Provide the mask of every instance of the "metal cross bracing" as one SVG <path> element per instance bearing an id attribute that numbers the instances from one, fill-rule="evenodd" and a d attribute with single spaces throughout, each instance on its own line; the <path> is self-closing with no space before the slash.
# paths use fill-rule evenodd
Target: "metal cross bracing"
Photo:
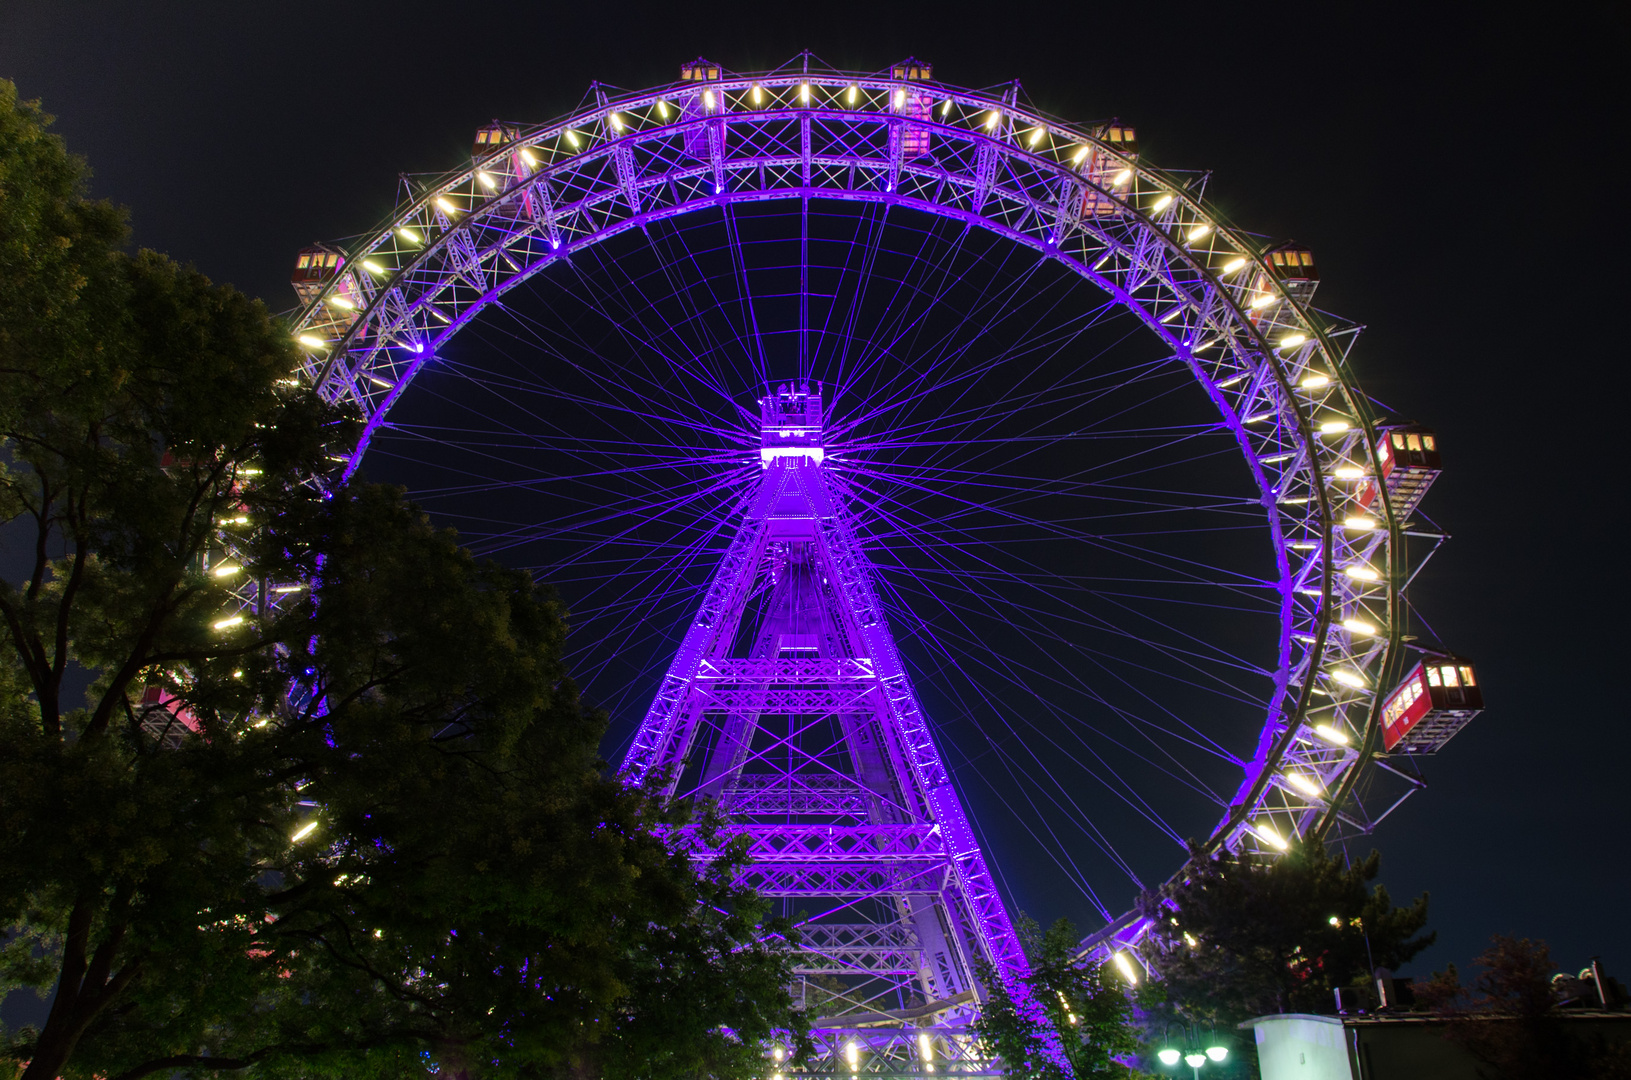
<path id="1" fill-rule="evenodd" d="M 916 1035 L 953 1042 L 978 1012 L 981 964 L 987 964 L 1021 996 L 1027 961 L 898 653 L 844 505 L 822 465 L 822 400 L 818 389 L 784 383 L 761 400 L 761 477 L 740 506 L 734 535 L 621 766 L 621 776 L 673 799 L 716 800 L 732 817 L 719 841 L 745 844 L 749 862 L 740 879 L 782 907 L 803 934 L 795 994 L 821 1030 L 893 1025 L 914 1037 L 866 1048 L 867 1057 L 902 1055 L 889 1069 L 919 1071 L 932 1063 Z M 679 837 L 702 862 L 717 855 L 693 829 Z"/>
<path id="2" fill-rule="evenodd" d="M 1261 243 L 1221 220 L 1200 198 L 1201 176 L 1163 171 L 1140 159 L 1120 123 L 1072 126 L 1023 104 L 1016 84 L 985 93 L 918 79 L 811 69 L 799 67 L 595 97 L 593 104 L 548 125 L 511 127 L 466 168 L 408 186 L 392 218 L 357 244 L 301 312 L 297 334 L 306 351 L 304 373 L 328 398 L 354 400 L 368 421 L 350 469 L 405 388 L 447 339 L 510 289 L 590 245 L 661 220 L 744 202 L 780 199 L 857 201 L 905 207 L 979 227 L 1082 275 L 1136 315 L 1191 371 L 1237 444 L 1256 485 L 1277 565 L 1280 629 L 1273 683 L 1257 746 L 1241 763 L 1241 781 L 1208 843 L 1271 856 L 1291 833 L 1327 835 L 1362 829 L 1374 819 L 1360 775 L 1377 754 L 1377 694 L 1401 668 L 1405 524 L 1384 492 L 1366 506 L 1358 493 L 1377 474 L 1376 422 L 1345 361 L 1358 329 L 1308 307 L 1311 286 L 1282 279 Z M 868 691 L 896 716 L 902 753 L 927 752 L 931 742 L 904 678 L 880 668 Z M 877 612 L 841 518 L 833 519 L 831 582 L 860 621 Z M 648 761 L 685 721 L 677 711 L 692 682 L 665 679 L 631 761 Z M 742 533 L 727 551 L 701 618 L 741 617 L 727 585 L 766 556 Z M 741 724 L 765 695 L 794 693 L 793 683 L 721 682 L 717 725 Z M 945 786 L 938 755 L 921 759 L 926 791 Z M 885 792 L 831 793 L 820 797 L 884 799 Z M 248 584 L 244 603 L 266 601 Z M 749 784 L 730 797 L 758 799 Z M 809 543 L 783 536 L 764 543 Z"/>

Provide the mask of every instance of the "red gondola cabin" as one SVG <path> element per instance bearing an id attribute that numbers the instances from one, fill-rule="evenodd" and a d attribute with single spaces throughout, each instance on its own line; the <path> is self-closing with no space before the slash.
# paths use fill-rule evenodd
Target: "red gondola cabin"
<path id="1" fill-rule="evenodd" d="M 1452 656 L 1428 657 L 1417 665 L 1384 702 L 1381 713 L 1384 747 L 1388 752 L 1419 755 L 1436 753 L 1484 707 L 1474 666 L 1469 660 Z"/>
<path id="2" fill-rule="evenodd" d="M 1396 517 L 1403 521 L 1417 508 L 1432 484 L 1442 472 L 1435 432 L 1417 425 L 1386 428 L 1378 435 L 1378 468 Z M 1375 480 L 1367 480 L 1356 496 L 1360 504 L 1369 510 L 1375 500 L 1377 492 Z"/>

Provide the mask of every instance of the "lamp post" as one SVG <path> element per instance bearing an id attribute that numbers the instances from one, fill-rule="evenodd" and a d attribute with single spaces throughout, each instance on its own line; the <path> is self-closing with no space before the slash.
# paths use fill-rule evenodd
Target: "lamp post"
<path id="1" fill-rule="evenodd" d="M 1209 1063 L 1221 1063 L 1227 1058 L 1228 1052 L 1227 1047 L 1215 1045 L 1202 1049 L 1192 1047 L 1181 1050 L 1173 1046 L 1167 1046 L 1157 1051 L 1157 1057 L 1161 1064 L 1169 1068 L 1176 1067 L 1181 1061 L 1191 1067 L 1195 1080 L 1199 1080 L 1199 1070 Z M 1193 1044 L 1194 1039 L 1186 1040 Z"/>

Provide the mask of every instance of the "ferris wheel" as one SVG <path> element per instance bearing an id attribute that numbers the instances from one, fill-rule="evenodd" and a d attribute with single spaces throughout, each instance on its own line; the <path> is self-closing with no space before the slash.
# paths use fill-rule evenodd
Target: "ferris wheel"
<path id="1" fill-rule="evenodd" d="M 1114 948 L 1137 940 L 1129 899 L 1182 866 L 1189 843 L 1272 857 L 1295 835 L 1329 839 L 1367 832 L 1422 783 L 1415 760 L 1440 748 L 1482 705 L 1469 661 L 1414 648 L 1406 585 L 1443 537 L 1417 508 L 1440 467 L 1434 433 L 1378 415 L 1347 362 L 1358 328 L 1311 305 L 1320 274 L 1308 247 L 1267 241 L 1228 224 L 1203 199 L 1205 173 L 1161 170 L 1142 158 L 1128 123 L 1068 124 L 1028 106 L 1017 83 L 979 92 L 949 86 L 914 59 L 875 74 L 839 73 L 805 56 L 775 71 L 740 76 L 698 59 L 673 84 L 632 93 L 598 86 L 585 106 L 547 125 L 496 123 L 476 131 L 470 161 L 446 174 L 405 177 L 391 218 L 352 242 L 302 250 L 295 273 L 305 377 L 328 399 L 354 401 L 368 423 L 343 471 L 399 481 L 478 552 L 533 569 L 559 588 L 572 614 L 573 671 L 613 718 L 611 757 L 633 761 L 661 735 L 651 719 L 760 497 L 785 460 L 821 468 L 807 514 L 836 522 L 821 561 L 800 562 L 803 533 L 765 531 L 763 572 L 742 570 L 738 618 L 714 649 L 784 619 L 770 652 L 789 681 L 810 677 L 833 647 L 785 612 L 800 573 L 818 593 L 852 556 L 868 565 L 863 599 L 881 611 L 944 763 L 999 884 L 1012 894 L 1068 885 L 1103 925 L 1087 943 Z M 806 790 L 842 805 L 846 788 Z"/>

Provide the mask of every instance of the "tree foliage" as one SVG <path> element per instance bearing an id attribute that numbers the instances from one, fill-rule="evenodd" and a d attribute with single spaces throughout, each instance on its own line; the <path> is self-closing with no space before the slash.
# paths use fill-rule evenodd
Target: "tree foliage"
<path id="1" fill-rule="evenodd" d="M 1078 1077 L 1130 1078 L 1139 1074 L 1122 1062 L 1138 1051 L 1139 1043 L 1133 1021 L 1135 1002 L 1129 986 L 1107 962 L 1080 964 L 1075 961 L 1080 935 L 1067 919 L 1059 919 L 1045 931 L 1022 913 L 1016 926 L 1032 965 L 1018 998 L 987 964 L 980 975 L 990 992 L 975 1029 L 986 1048 L 1003 1059 L 1007 1076 L 1044 1080 Z M 1048 1036 L 1057 1035 L 1068 1071 L 1047 1049 Z"/>
<path id="2" fill-rule="evenodd" d="M 1204 1029 L 1248 1059 L 1253 1055 L 1234 1025 L 1253 1016 L 1284 1012 L 1330 1012 L 1335 987 L 1368 984 L 1376 967 L 1396 968 L 1428 946 L 1435 935 L 1421 932 L 1427 922 L 1428 898 L 1425 893 L 1406 908 L 1395 907 L 1384 886 L 1371 884 L 1380 871 L 1380 854 L 1374 851 L 1363 861 L 1347 864 L 1317 843 L 1296 842 L 1284 855 L 1269 863 L 1224 853 L 1194 858 L 1173 884 L 1140 898 L 1141 913 L 1153 921 L 1146 952 L 1167 994 L 1167 1003 L 1153 1012 L 1150 1023 Z"/>
<path id="3" fill-rule="evenodd" d="M 1453 963 L 1417 989 L 1417 1005 L 1451 1020 L 1445 1034 L 1477 1061 L 1484 1076 L 1506 1080 L 1620 1080 L 1631 1077 L 1631 1046 L 1606 1044 L 1569 1032 L 1551 982 L 1555 967 L 1545 942 L 1496 934 L 1490 945 L 1474 962 L 1477 973 L 1471 986 L 1464 986 Z"/>
<path id="4" fill-rule="evenodd" d="M 605 719 L 583 705 L 560 660 L 565 624 L 556 600 L 527 575 L 478 562 L 390 488 L 310 484 L 356 438 L 356 418 L 299 387 L 292 343 L 260 304 L 149 251 L 124 256 L 121 213 L 84 197 L 85 171 L 9 83 L 0 82 L 0 500 L 8 581 L 0 584 L 0 927 L 0 988 L 55 989 L 45 1026 L 7 1034 L 6 1050 L 30 1080 L 248 1068 L 279 1075 L 749 1076 L 760 1067 L 756 1041 L 791 1022 L 785 956 L 759 924 L 757 899 L 734 886 L 728 857 L 702 876 L 666 832 L 681 819 L 607 777 L 596 753 Z M 83 702 L 73 682 L 79 669 L 92 675 Z"/>

